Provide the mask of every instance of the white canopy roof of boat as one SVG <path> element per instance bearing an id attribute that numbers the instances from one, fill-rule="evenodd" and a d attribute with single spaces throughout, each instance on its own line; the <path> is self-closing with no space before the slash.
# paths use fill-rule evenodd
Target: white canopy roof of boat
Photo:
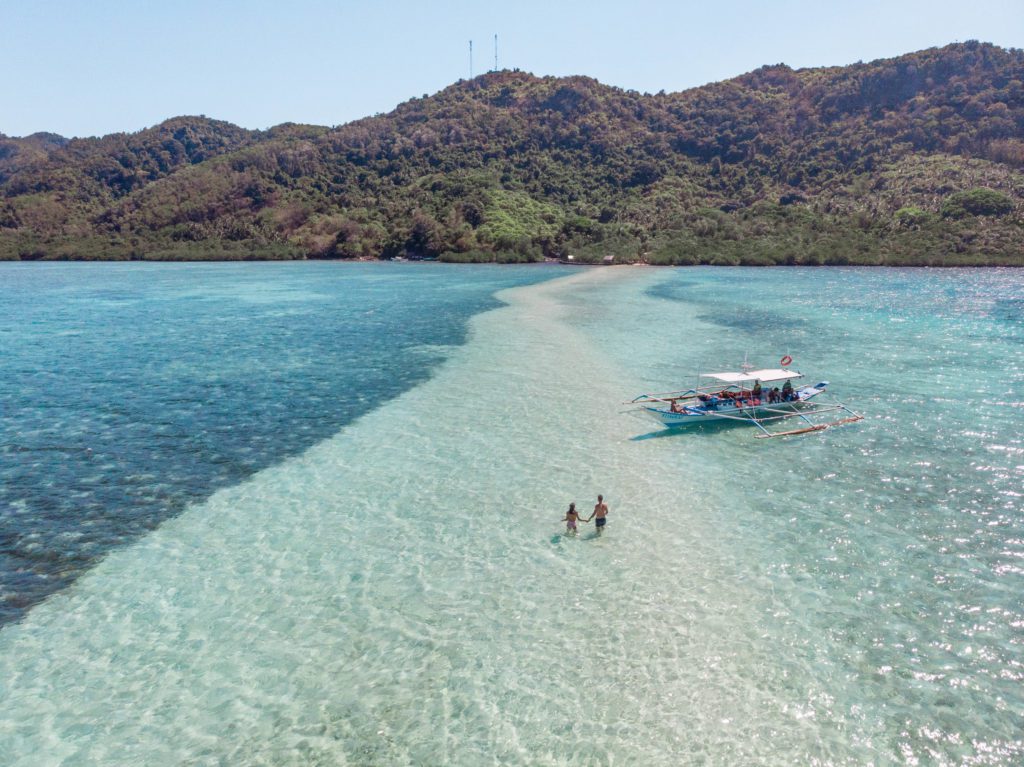
<path id="1" fill-rule="evenodd" d="M 780 369 L 763 369 L 741 372 L 726 372 L 702 374 L 704 378 L 712 378 L 729 383 L 740 383 L 753 381 L 771 382 L 804 377 L 799 372 Z"/>

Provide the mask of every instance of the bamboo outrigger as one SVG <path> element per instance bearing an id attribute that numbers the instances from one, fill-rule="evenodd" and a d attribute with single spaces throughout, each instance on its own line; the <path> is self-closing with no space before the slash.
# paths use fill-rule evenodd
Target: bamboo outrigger
<path id="1" fill-rule="evenodd" d="M 715 379 L 717 383 L 680 391 L 640 395 L 627 404 L 641 405 L 641 412 L 670 428 L 702 423 L 729 421 L 753 425 L 760 430 L 759 438 L 790 436 L 820 431 L 836 426 L 860 421 L 864 418 L 839 401 L 821 402 L 816 400 L 828 387 L 828 381 L 793 388 L 792 381 L 804 377 L 800 372 L 782 368 L 703 374 L 702 378 Z M 773 432 L 766 425 L 797 417 L 805 423 L 799 428 Z M 825 413 L 845 413 L 837 420 L 823 422 L 817 419 Z M 772 384 L 784 381 L 782 388 L 765 389 L 764 384 Z M 781 364 L 788 364 L 792 360 L 785 356 Z"/>

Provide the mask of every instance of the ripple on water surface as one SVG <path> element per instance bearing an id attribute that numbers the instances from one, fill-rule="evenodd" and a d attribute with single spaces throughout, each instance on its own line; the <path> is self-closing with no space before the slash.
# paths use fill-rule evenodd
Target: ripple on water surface
<path id="1" fill-rule="evenodd" d="M 21 617 L 29 607 L 70 582 L 108 550 L 134 540 L 192 503 L 326 437 L 381 402 L 423 381 L 463 338 L 469 315 L 496 304 L 491 294 L 500 287 L 546 279 L 556 272 L 528 268 L 452 270 L 439 265 L 339 264 L 0 264 L 0 378 L 6 384 L 0 418 L 0 517 L 0 625 Z"/>
<path id="2" fill-rule="evenodd" d="M 969 414 L 962 401 L 1018 401 L 1019 371 L 991 380 L 1004 340 L 949 362 L 941 299 L 913 312 L 906 297 L 896 332 L 875 305 L 898 305 L 878 271 L 819 270 L 833 287 L 813 293 L 809 270 L 602 271 L 506 295 L 512 306 L 475 318 L 469 345 L 456 350 L 437 375 L 305 453 L 218 493 L 102 563 L 70 589 L 0 632 L 0 741 L 18 764 L 60 763 L 427 764 L 717 764 L 1020 763 L 1020 573 L 1010 571 L 1021 549 L 1019 428 L 985 409 Z M 611 411 L 638 391 L 674 388 L 685 371 L 740 359 L 744 350 L 780 347 L 870 416 L 865 423 L 799 440 L 757 441 L 741 428 L 640 440 L 647 427 Z M 922 296 L 948 293 L 963 307 L 973 279 L 979 324 L 1006 321 L 986 314 L 989 292 L 1014 295 L 997 273 L 921 273 Z M 588 503 L 603 491 L 613 508 L 608 533 L 597 539 L 588 525 L 577 539 L 556 535 L 566 502 Z M 714 316 L 765 294 L 776 297 L 755 325 L 721 328 Z M 812 334 L 787 320 L 831 307 Z M 650 289 L 678 277 L 691 283 L 674 298 Z M 962 321 L 954 332 L 984 332 Z"/>
<path id="3" fill-rule="evenodd" d="M 1018 597 L 1024 519 L 1019 492 L 1024 472 L 1019 404 L 1024 402 L 1023 316 L 1004 310 L 1023 296 L 1018 272 L 1007 270 L 895 271 L 889 270 L 689 270 L 654 281 L 629 322 L 593 326 L 608 352 L 648 377 L 647 390 L 664 390 L 685 371 L 734 368 L 749 352 L 754 365 L 770 364 L 787 352 L 813 380 L 829 379 L 837 395 L 869 416 L 865 423 L 804 439 L 752 445 L 744 428 L 677 440 L 681 471 L 708 473 L 729 467 L 722 483 L 737 514 L 728 524 L 771 575 L 772 589 L 786 607 L 781 613 L 806 624 L 805 646 L 823 662 L 816 677 L 848 680 L 828 708 L 859 712 L 861 739 L 895 760 L 942 764 L 1014 764 L 1021 760 L 1022 603 Z M 661 323 L 642 346 L 634 340 L 655 315 Z M 611 285 L 605 298 L 587 297 L 613 306 L 618 297 Z"/>

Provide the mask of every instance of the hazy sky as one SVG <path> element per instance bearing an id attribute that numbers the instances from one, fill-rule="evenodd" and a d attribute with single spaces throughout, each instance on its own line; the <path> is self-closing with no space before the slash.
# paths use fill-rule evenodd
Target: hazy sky
<path id="1" fill-rule="evenodd" d="M 763 65 L 783 62 L 795 67 L 851 64 L 970 39 L 1024 48 L 1024 0 L 815 0 L 782 0 L 583 2 L 550 0 L 377 2 L 346 0 L 164 0 L 0 0 L 0 132 L 17 137 L 44 130 L 75 137 L 138 130 L 179 114 L 203 114 L 250 128 L 264 128 L 287 121 L 334 125 L 390 109 L 410 97 L 435 92 L 469 74 L 468 40 L 474 41 L 474 75 L 494 67 L 493 35 L 498 33 L 499 68 L 517 68 L 539 75 L 588 74 L 604 83 L 643 92 L 676 91 L 735 76 Z"/>

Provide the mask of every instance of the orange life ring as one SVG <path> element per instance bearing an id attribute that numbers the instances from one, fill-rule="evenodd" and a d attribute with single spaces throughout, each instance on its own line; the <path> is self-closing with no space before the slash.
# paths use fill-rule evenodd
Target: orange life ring
<path id="1" fill-rule="evenodd" d="M 786 366 L 792 363 L 792 356 L 786 355 L 781 358 L 780 363 L 782 366 Z"/>

